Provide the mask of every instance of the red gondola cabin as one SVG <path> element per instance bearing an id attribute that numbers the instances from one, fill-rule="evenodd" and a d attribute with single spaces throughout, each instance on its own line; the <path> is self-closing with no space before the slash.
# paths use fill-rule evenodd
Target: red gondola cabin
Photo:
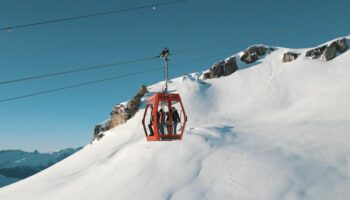
<path id="1" fill-rule="evenodd" d="M 181 140 L 186 126 L 187 118 L 181 99 L 179 94 L 159 93 L 154 93 L 147 101 L 147 103 L 142 121 L 147 141 L 177 140 Z"/>

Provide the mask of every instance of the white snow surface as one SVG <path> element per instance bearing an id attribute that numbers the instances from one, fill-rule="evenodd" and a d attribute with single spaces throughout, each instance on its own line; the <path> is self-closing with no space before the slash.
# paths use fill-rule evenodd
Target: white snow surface
<path id="1" fill-rule="evenodd" d="M 105 137 L 55 165 L 31 177 L 9 186 L 0 189 L 0 200 L 108 200 L 112 199 L 189 200 L 215 199 L 226 200 L 236 199 L 241 200 L 295 200 L 299 199 L 334 200 L 349 199 L 350 193 L 350 50 L 327 62 L 320 59 L 311 60 L 301 55 L 297 60 L 287 63 L 281 63 L 282 54 L 291 49 L 279 48 L 259 62 L 223 78 L 200 81 L 196 78 L 198 73 L 174 79 L 170 82 L 170 90 L 181 95 L 188 117 L 187 127 L 182 141 L 146 142 L 141 121 L 144 110 L 143 108 L 128 122 L 107 132 Z M 148 87 L 153 91 L 158 91 L 162 86 L 162 82 Z M 306 49 L 292 51 L 305 53 Z"/>

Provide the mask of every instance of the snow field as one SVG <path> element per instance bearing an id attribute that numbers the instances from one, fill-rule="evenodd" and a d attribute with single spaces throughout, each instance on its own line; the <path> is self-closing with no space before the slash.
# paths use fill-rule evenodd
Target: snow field
<path id="1" fill-rule="evenodd" d="M 93 143 L 67 159 L 34 176 L 10 186 L 0 189 L 0 199 L 13 200 L 56 200 L 73 199 L 77 200 L 98 199 L 141 199 L 164 200 L 197 199 L 282 200 L 312 199 L 319 200 L 334 200 L 347 199 L 350 195 L 350 134 L 350 54 L 348 50 L 331 61 L 313 60 L 301 56 L 295 61 L 288 63 L 282 63 L 281 56 L 290 49 L 279 48 L 254 65 L 247 66 L 227 77 L 202 81 L 197 79 L 199 73 L 173 79 L 170 84 L 170 91 L 180 92 L 188 117 L 188 125 L 182 141 L 146 142 L 141 121 L 144 109 L 142 109 L 126 124 L 109 131 L 103 139 Z M 160 91 L 162 82 L 149 87 L 153 92 Z M 302 53 L 307 49 L 293 50 Z"/>

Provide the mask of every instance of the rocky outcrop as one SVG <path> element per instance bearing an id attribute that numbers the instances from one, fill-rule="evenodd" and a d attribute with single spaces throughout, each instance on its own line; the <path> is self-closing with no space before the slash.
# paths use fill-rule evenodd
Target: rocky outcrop
<path id="1" fill-rule="evenodd" d="M 253 46 L 249 47 L 246 51 L 247 52 L 250 54 L 254 54 L 254 53 L 258 55 L 258 56 L 262 56 L 265 55 L 267 49 L 263 46 Z"/>
<path id="2" fill-rule="evenodd" d="M 133 98 L 132 100 L 128 101 L 126 107 L 129 112 L 130 117 L 133 117 L 139 109 L 141 102 L 141 98 L 147 93 L 147 89 L 146 86 L 142 85 L 141 88 Z"/>
<path id="3" fill-rule="evenodd" d="M 224 61 L 222 61 L 215 63 L 209 70 L 210 78 L 218 78 L 222 76 L 225 63 Z"/>
<path id="4" fill-rule="evenodd" d="M 321 57 L 322 54 L 325 49 L 326 49 L 327 45 L 325 45 L 320 47 L 307 51 L 306 53 L 306 57 L 312 57 L 310 58 L 315 59 Z"/>
<path id="5" fill-rule="evenodd" d="M 139 90 L 134 98 L 136 97 L 137 98 L 142 98 L 147 92 L 147 87 L 144 85 L 142 85 L 140 90 Z"/>
<path id="6" fill-rule="evenodd" d="M 206 79 L 218 78 L 222 76 L 227 76 L 237 71 L 238 67 L 236 63 L 236 57 L 232 57 L 225 61 L 221 61 L 214 64 L 209 70 L 209 72 L 204 73 L 203 77 L 204 81 Z"/>
<path id="7" fill-rule="evenodd" d="M 104 136 L 104 132 L 110 129 L 110 120 L 107 120 L 101 123 L 96 125 L 94 128 L 93 140 L 98 140 Z"/>
<path id="8" fill-rule="evenodd" d="M 244 52 L 240 59 L 242 61 L 246 63 L 247 64 L 253 63 L 259 59 L 259 57 L 257 53 L 252 53 Z"/>
<path id="9" fill-rule="evenodd" d="M 93 134 L 93 140 L 98 140 L 104 136 L 104 132 L 110 129 L 118 126 L 125 123 L 136 114 L 137 110 L 138 111 L 141 104 L 141 100 L 143 96 L 147 93 L 147 89 L 146 86 L 142 85 L 141 88 L 132 99 L 125 104 L 118 104 L 114 106 L 111 113 L 110 114 L 110 119 L 95 126 Z"/>
<path id="10" fill-rule="evenodd" d="M 274 48 L 267 48 L 264 46 L 252 46 L 250 47 L 244 51 L 240 58 L 241 61 L 247 64 L 253 63 L 259 59 L 259 57 L 265 55 L 268 50 L 270 52 L 274 50 Z"/>
<path id="11" fill-rule="evenodd" d="M 283 54 L 282 62 L 290 62 L 296 59 L 300 54 L 291 52 L 288 52 Z"/>
<path id="12" fill-rule="evenodd" d="M 224 70 L 222 71 L 224 71 L 223 76 L 227 76 L 233 73 L 238 70 L 238 67 L 236 63 L 236 57 L 230 57 L 226 62 L 224 66 Z"/>
<path id="13" fill-rule="evenodd" d="M 337 51 L 337 42 L 332 42 L 330 45 L 325 48 L 322 54 L 322 58 L 327 61 L 331 60 L 336 57 Z"/>
<path id="14" fill-rule="evenodd" d="M 130 117 L 130 115 L 128 110 L 123 104 L 119 104 L 115 106 L 114 107 L 111 113 L 109 125 L 110 128 L 113 128 L 117 126 L 125 123 Z"/>
<path id="15" fill-rule="evenodd" d="M 347 40 L 344 38 L 340 39 L 339 39 L 333 42 L 328 45 L 324 45 L 320 47 L 310 50 L 306 52 L 306 57 L 311 57 L 312 59 L 319 58 L 322 56 L 323 59 L 327 61 L 331 60 L 336 57 L 337 53 L 337 52 L 341 53 L 345 52 L 348 48 Z"/>
<path id="16" fill-rule="evenodd" d="M 341 53 L 345 52 L 348 48 L 348 46 L 346 38 L 341 38 L 343 39 L 339 39 L 336 41 L 337 47 L 336 51 L 337 50 L 340 54 Z"/>
<path id="17" fill-rule="evenodd" d="M 203 74 L 203 80 L 210 79 L 211 77 L 210 73 L 208 72 L 207 72 Z"/>
<path id="18" fill-rule="evenodd" d="M 113 110 L 112 110 L 109 124 L 109 128 L 113 128 L 120 125 L 125 123 L 136 114 L 137 110 L 138 111 L 141 104 L 141 98 L 147 93 L 147 89 L 146 86 L 142 85 L 141 88 L 133 98 L 129 101 L 128 101 L 126 105 L 122 104 L 117 104 L 119 105 L 114 106 Z"/>

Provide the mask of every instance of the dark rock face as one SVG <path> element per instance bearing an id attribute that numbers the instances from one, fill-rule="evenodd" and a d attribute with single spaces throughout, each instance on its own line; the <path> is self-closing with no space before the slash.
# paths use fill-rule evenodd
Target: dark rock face
<path id="1" fill-rule="evenodd" d="M 134 116 L 134 115 L 138 110 L 141 103 L 141 98 L 136 96 L 134 98 L 127 103 L 126 107 L 128 111 L 128 113 L 130 116 Z"/>
<path id="2" fill-rule="evenodd" d="M 290 62 L 296 59 L 300 54 L 291 52 L 286 52 L 288 53 L 284 53 L 282 60 L 282 62 Z"/>
<path id="3" fill-rule="evenodd" d="M 242 55 L 240 59 L 247 64 L 253 63 L 259 59 L 259 57 L 257 53 L 249 53 L 245 51 L 243 55 Z"/>
<path id="4" fill-rule="evenodd" d="M 227 76 L 233 73 L 238 70 L 238 67 L 236 63 L 236 57 L 233 57 L 229 58 L 226 62 L 224 66 L 224 72 L 223 76 Z"/>
<path id="5" fill-rule="evenodd" d="M 144 95 L 148 92 L 146 86 L 142 85 L 141 88 L 132 99 L 127 102 L 126 105 L 122 104 L 118 104 L 114 106 L 111 113 L 110 114 L 110 119 L 100 124 L 96 125 L 94 129 L 93 140 L 98 140 L 104 136 L 104 132 L 110 129 L 118 126 L 125 123 L 136 114 L 137 110 L 138 111 L 141 104 L 141 100 Z"/>
<path id="6" fill-rule="evenodd" d="M 321 57 L 322 54 L 325 49 L 326 49 L 327 45 L 325 45 L 320 47 L 307 51 L 306 53 L 306 57 L 312 57 L 312 59 L 315 59 Z"/>
<path id="7" fill-rule="evenodd" d="M 93 140 L 97 140 L 101 139 L 104 135 L 103 133 L 111 128 L 110 127 L 111 121 L 109 120 L 107 120 L 101 123 L 96 125 L 94 129 L 93 138 Z M 112 115 L 113 111 L 111 114 Z"/>
<path id="8" fill-rule="evenodd" d="M 129 113 L 127 108 L 122 104 L 117 104 L 113 109 L 111 113 L 109 124 L 109 127 L 112 128 L 113 128 L 121 124 L 124 124 L 129 118 Z"/>
<path id="9" fill-rule="evenodd" d="M 306 52 L 306 57 L 312 57 L 312 59 L 319 58 L 322 56 L 323 59 L 327 61 L 331 60 L 336 57 L 337 53 L 337 52 L 341 53 L 345 52 L 348 48 L 347 40 L 344 38 L 340 39 L 337 39 L 339 40 L 333 42 L 328 45 L 324 45 L 320 47 L 310 50 Z"/>
<path id="10" fill-rule="evenodd" d="M 207 72 L 203 74 L 203 78 L 204 80 L 209 79 L 211 78 L 210 73 L 211 72 Z"/>
<path id="11" fill-rule="evenodd" d="M 130 118 L 134 116 L 139 109 L 141 102 L 141 98 L 147 93 L 147 89 L 146 86 L 142 85 L 141 88 L 133 98 L 133 99 L 128 102 L 126 107 L 130 116 Z"/>
<path id="12" fill-rule="evenodd" d="M 275 51 L 276 49 L 272 47 L 268 47 L 267 50 L 269 52 Z"/>
<path id="13" fill-rule="evenodd" d="M 328 61 L 331 60 L 336 57 L 337 51 L 337 42 L 333 42 L 328 46 L 327 46 L 323 52 L 322 56 L 324 60 Z"/>
<path id="14" fill-rule="evenodd" d="M 142 85 L 141 88 L 131 100 L 127 102 L 126 106 L 122 104 L 118 104 L 113 108 L 109 122 L 109 129 L 120 125 L 125 123 L 136 114 L 137 110 L 138 111 L 141 104 L 141 98 L 147 93 L 147 89 L 146 86 Z"/>
<path id="15" fill-rule="evenodd" d="M 266 48 L 267 47 L 261 46 L 251 46 L 243 52 L 243 54 L 240 59 L 241 61 L 246 63 L 247 64 L 253 63 L 259 59 L 259 56 L 262 56 L 266 54 L 266 51 L 272 51 L 275 49 L 271 48 L 271 50 Z"/>
<path id="16" fill-rule="evenodd" d="M 140 98 L 144 96 L 147 92 L 147 87 L 144 85 L 142 85 L 140 90 L 137 92 L 136 97 L 139 97 Z"/>
<path id="17" fill-rule="evenodd" d="M 203 76 L 204 81 L 206 79 L 218 78 L 222 76 L 227 76 L 237 71 L 238 67 L 236 63 L 236 59 L 235 57 L 231 57 L 225 62 L 226 61 L 221 61 L 214 64 L 209 70 L 209 72 L 206 72 Z"/>
<path id="18" fill-rule="evenodd" d="M 203 75 L 203 79 L 209 79 L 216 78 L 220 77 L 223 70 L 223 62 L 225 61 L 220 61 L 222 62 L 218 62 L 213 65 L 209 70 L 209 72 L 207 72 Z"/>
<path id="19" fill-rule="evenodd" d="M 252 46 L 250 47 L 245 51 L 249 53 L 250 54 L 254 54 L 255 52 L 258 56 L 262 56 L 265 55 L 266 51 L 266 48 L 263 46 Z"/>
<path id="20" fill-rule="evenodd" d="M 218 78 L 222 76 L 223 74 L 224 67 L 225 63 L 224 61 L 220 61 L 220 62 L 215 63 L 210 69 L 209 71 L 212 78 Z"/>
<path id="21" fill-rule="evenodd" d="M 347 40 L 344 38 L 340 39 L 339 38 L 336 42 L 337 46 L 337 49 L 336 50 L 340 53 L 341 53 L 345 52 L 348 48 Z"/>
<path id="22" fill-rule="evenodd" d="M 238 70 L 237 59 L 236 57 L 230 57 L 228 60 L 215 63 L 209 70 L 210 71 L 203 74 L 203 80 L 207 79 L 218 78 L 222 76 L 227 76 L 233 73 Z M 271 52 L 275 50 L 274 48 L 270 47 L 271 48 L 267 48 L 264 46 L 256 46 L 256 45 L 250 47 L 246 49 L 240 57 L 240 60 L 248 64 L 253 63 L 259 59 L 259 56 L 264 56 L 267 52 Z"/>

